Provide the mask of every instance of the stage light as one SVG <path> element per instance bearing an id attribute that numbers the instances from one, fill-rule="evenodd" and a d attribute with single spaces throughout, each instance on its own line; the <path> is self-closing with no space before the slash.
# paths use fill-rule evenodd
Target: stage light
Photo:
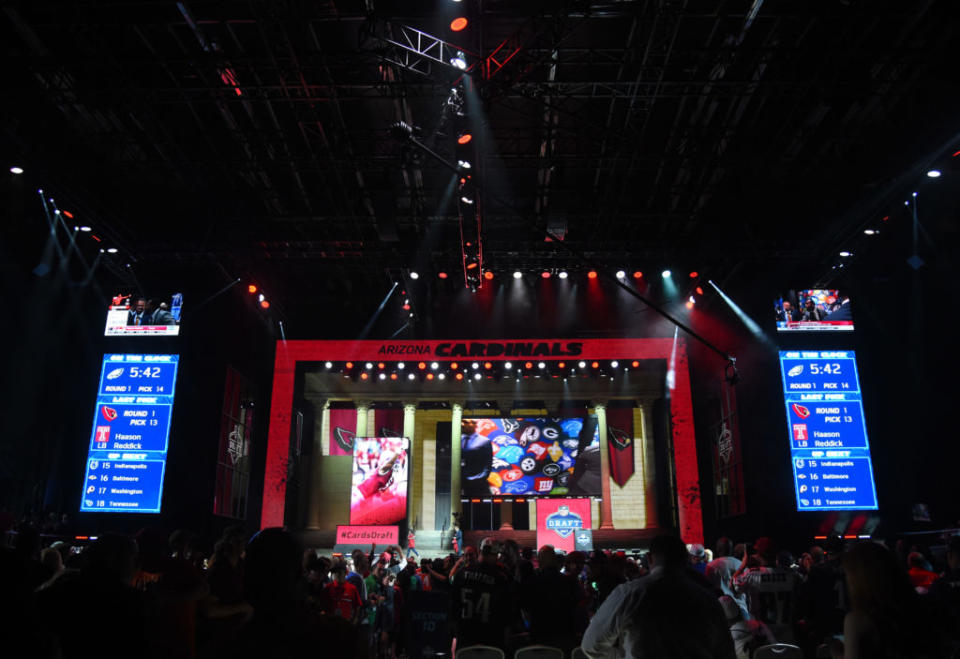
<path id="1" fill-rule="evenodd" d="M 846 251 L 841 251 L 840 253 L 839 251 L 839 256 L 844 258 L 852 256 L 852 252 Z"/>
<path id="2" fill-rule="evenodd" d="M 526 369 L 532 369 L 533 367 L 533 363 L 528 361 L 524 365 Z"/>
<path id="3" fill-rule="evenodd" d="M 589 279 L 596 279 L 598 275 L 596 271 L 592 270 L 590 270 L 587 275 Z"/>
<path id="4" fill-rule="evenodd" d="M 475 370 L 479 369 L 479 365 L 480 366 L 478 362 L 473 362 L 471 366 L 474 370 Z"/>
<path id="5" fill-rule="evenodd" d="M 510 370 L 513 368 L 512 363 L 512 362 L 507 361 L 504 366 L 506 370 Z"/>
<path id="6" fill-rule="evenodd" d="M 398 378 L 398 377 L 397 373 L 391 373 L 390 375 L 390 379 L 393 380 L 397 380 Z"/>
<path id="7" fill-rule="evenodd" d="M 616 360 L 612 360 L 610 366 L 613 368 L 618 368 L 619 364 L 620 363 Z"/>
<path id="8" fill-rule="evenodd" d="M 565 279 L 568 277 L 568 273 L 565 271 L 560 271 L 562 272 L 558 273 L 558 277 L 561 279 Z"/>
<path id="9" fill-rule="evenodd" d="M 545 369 L 546 365 L 545 362 L 539 362 L 538 364 L 538 368 L 541 369 Z"/>
<path id="10" fill-rule="evenodd" d="M 327 369 L 331 369 L 333 365 L 332 362 L 328 361 L 326 362 L 325 363 L 325 368 Z"/>
<path id="11" fill-rule="evenodd" d="M 595 361 L 593 363 L 592 361 L 591 367 L 595 369 L 599 367 L 599 362 Z"/>
<path id="12" fill-rule="evenodd" d="M 581 369 L 586 367 L 586 362 L 584 361 L 580 361 L 578 365 Z"/>
<path id="13" fill-rule="evenodd" d="M 458 368 L 458 364 L 457 362 L 453 362 L 450 364 L 450 368 L 453 370 L 457 370 Z"/>
<path id="14" fill-rule="evenodd" d="M 448 278 L 448 274 L 446 272 L 442 271 L 438 273 L 438 277 L 441 279 L 446 279 Z"/>
<path id="15" fill-rule="evenodd" d="M 692 309 L 694 305 L 693 302 L 689 301 L 685 302 L 685 305 L 687 309 Z"/>
<path id="16" fill-rule="evenodd" d="M 354 366 L 353 362 L 349 362 L 349 360 L 345 365 L 347 369 L 352 369 Z"/>
<path id="17" fill-rule="evenodd" d="M 863 234 L 870 235 L 875 235 L 879 233 L 877 230 L 871 229 L 865 229 Z"/>
<path id="18" fill-rule="evenodd" d="M 361 377 L 362 380 L 367 380 L 369 376 L 368 375 L 367 373 L 363 372 L 360 377 Z"/>
<path id="19" fill-rule="evenodd" d="M 688 299 L 688 302 L 692 305 L 693 303 L 694 305 L 696 301 L 694 297 L 694 296 L 691 295 Z"/>
<path id="20" fill-rule="evenodd" d="M 445 375 L 444 373 L 439 373 L 437 377 L 438 377 L 439 380 L 444 380 L 446 376 Z"/>
<path id="21" fill-rule="evenodd" d="M 58 209 L 55 209 L 54 212 L 55 215 L 60 215 L 61 213 L 62 212 Z"/>
<path id="22" fill-rule="evenodd" d="M 384 369 L 385 367 L 385 363 L 381 362 L 380 361 L 377 365 L 378 369 Z"/>
<path id="23" fill-rule="evenodd" d="M 78 229 L 82 232 L 89 232 L 93 230 L 90 226 L 82 225 Z"/>
<path id="24" fill-rule="evenodd" d="M 248 293 L 253 294 L 257 293 L 257 289 L 258 290 L 256 285 L 251 284 L 247 286 Z"/>
<path id="25" fill-rule="evenodd" d="M 405 368 L 405 364 L 404 362 L 400 362 L 396 365 L 399 370 L 403 370 Z"/>
<path id="26" fill-rule="evenodd" d="M 457 68 L 461 70 L 465 70 L 467 68 L 467 64 L 464 53 L 462 51 L 458 51 L 455 57 L 450 59 L 450 64 Z"/>
<path id="27" fill-rule="evenodd" d="M 558 363 L 558 368 L 562 369 L 566 366 L 565 362 L 562 361 Z"/>
<path id="28" fill-rule="evenodd" d="M 626 272 L 622 270 L 620 270 L 616 272 L 616 276 L 618 280 L 624 280 L 626 276 Z"/>
<path id="29" fill-rule="evenodd" d="M 69 211 L 64 210 L 62 213 L 64 216 L 70 219 L 74 219 L 74 215 Z"/>
<path id="30" fill-rule="evenodd" d="M 114 254 L 118 253 L 118 249 L 114 247 L 107 248 L 107 253 Z"/>
<path id="31" fill-rule="evenodd" d="M 258 301 L 262 301 L 261 302 L 265 299 L 265 297 L 261 292 L 258 297 Z"/>
<path id="32" fill-rule="evenodd" d="M 428 365 L 424 362 L 419 362 L 418 365 L 418 369 L 423 370 L 425 370 L 427 366 Z"/>
<path id="33" fill-rule="evenodd" d="M 642 278 L 643 277 L 643 273 L 640 271 L 634 271 L 633 274 L 633 278 L 638 279 Z"/>
<path id="34" fill-rule="evenodd" d="M 9 171 L 13 174 L 18 175 L 23 174 L 24 171 L 22 167 L 16 166 L 10 166 Z"/>
<path id="35" fill-rule="evenodd" d="M 463 379 L 463 374 L 459 372 L 455 376 L 458 381 Z"/>
<path id="36" fill-rule="evenodd" d="M 544 279 L 548 279 L 551 277 L 551 273 L 548 271 L 544 271 L 541 273 L 541 277 Z"/>
<path id="37" fill-rule="evenodd" d="M 386 373 L 381 373 L 383 372 L 379 373 L 379 379 L 381 380 L 385 380 L 387 376 L 386 377 Z"/>
<path id="38" fill-rule="evenodd" d="M 638 368 L 640 364 L 638 360 L 634 360 L 631 365 L 632 365 L 633 368 Z"/>
<path id="39" fill-rule="evenodd" d="M 700 274 L 696 271 L 692 271 L 689 273 L 689 277 L 694 279 L 698 277 L 699 275 Z"/>
<path id="40" fill-rule="evenodd" d="M 374 363 L 368 362 L 365 364 L 365 368 L 369 370 L 373 368 L 373 364 Z"/>
<path id="41" fill-rule="evenodd" d="M 414 280 L 416 280 L 419 278 L 419 274 L 417 272 L 413 271 L 412 270 L 409 274 L 410 278 Z"/>
<path id="42" fill-rule="evenodd" d="M 479 372 L 475 374 L 474 375 L 474 380 L 480 380 L 482 376 L 481 375 Z"/>
<path id="43" fill-rule="evenodd" d="M 470 169 L 472 164 L 468 161 L 464 160 L 458 160 L 458 167 L 462 169 Z"/>
<path id="44" fill-rule="evenodd" d="M 698 286 L 697 286 L 695 290 L 698 295 L 703 295 L 703 291 L 702 287 Z"/>
<path id="45" fill-rule="evenodd" d="M 490 362 L 485 362 L 484 364 L 484 368 L 488 370 L 492 368 L 492 363 Z"/>
<path id="46" fill-rule="evenodd" d="M 426 377 L 427 380 L 433 380 L 434 378 L 434 374 L 432 373 L 428 373 Z"/>
<path id="47" fill-rule="evenodd" d="M 414 380 L 416 377 L 414 373 L 409 373 L 408 376 L 408 380 Z"/>
<path id="48" fill-rule="evenodd" d="M 474 203 L 473 199 L 467 195 L 463 195 L 462 197 L 461 195 L 460 201 L 466 204 L 471 205 Z"/>
<path id="49" fill-rule="evenodd" d="M 927 170 L 926 176 L 932 178 L 937 178 L 941 176 L 941 171 L 936 169 L 932 169 L 928 171 Z"/>
<path id="50" fill-rule="evenodd" d="M 670 270 L 664 270 L 662 273 L 662 277 L 663 279 L 667 279 L 671 277 L 671 273 L 672 274 Z"/>
<path id="51" fill-rule="evenodd" d="M 463 145 L 469 143 L 472 139 L 472 134 L 468 132 L 463 132 L 458 136 L 457 140 L 458 144 Z"/>
<path id="52" fill-rule="evenodd" d="M 450 29 L 453 31 L 458 32 L 466 28 L 468 24 L 468 19 L 464 17 L 458 17 L 453 20 L 450 24 Z"/>
<path id="53" fill-rule="evenodd" d="M 435 370 L 439 368 L 439 366 L 438 362 L 433 362 L 430 364 L 430 368 L 433 370 Z"/>
<path id="54" fill-rule="evenodd" d="M 522 275 L 523 274 L 519 271 L 515 271 L 513 274 L 513 278 L 516 279 L 521 279 Z"/>
<path id="55" fill-rule="evenodd" d="M 494 274 L 492 273 L 493 272 L 488 270 L 484 272 L 484 278 L 488 280 L 492 280 L 494 278 Z"/>

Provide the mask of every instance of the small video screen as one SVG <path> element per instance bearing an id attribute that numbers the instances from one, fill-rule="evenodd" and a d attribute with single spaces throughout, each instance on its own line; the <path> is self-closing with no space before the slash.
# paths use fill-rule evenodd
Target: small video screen
<path id="1" fill-rule="evenodd" d="M 183 297 L 181 293 L 175 293 L 165 298 L 121 293 L 113 296 L 108 312 L 104 336 L 175 336 L 179 335 Z"/>
<path id="2" fill-rule="evenodd" d="M 852 312 L 849 298 L 843 291 L 836 289 L 804 289 L 800 290 L 790 290 L 775 299 L 775 311 L 777 332 L 808 331 L 852 331 L 854 327 Z"/>

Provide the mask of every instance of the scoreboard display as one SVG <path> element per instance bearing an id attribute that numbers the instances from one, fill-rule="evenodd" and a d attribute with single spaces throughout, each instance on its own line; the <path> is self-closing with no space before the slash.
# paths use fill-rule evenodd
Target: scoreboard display
<path id="1" fill-rule="evenodd" d="M 92 431 L 90 436 L 80 508 L 80 512 L 119 512 L 160 513 L 160 508 L 179 355 L 119 354 L 106 354 L 103 360 Z"/>
<path id="2" fill-rule="evenodd" d="M 853 351 L 780 351 L 779 355 L 798 511 L 837 510 L 874 510 L 878 508 L 855 355 Z"/>

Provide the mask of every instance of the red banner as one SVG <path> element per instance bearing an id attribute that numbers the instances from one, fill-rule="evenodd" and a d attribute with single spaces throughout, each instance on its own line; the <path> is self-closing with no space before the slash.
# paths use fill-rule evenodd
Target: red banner
<path id="1" fill-rule="evenodd" d="M 356 434 L 357 410 L 352 408 L 346 409 L 329 409 L 329 455 L 353 455 L 353 447 Z"/>
<path id="2" fill-rule="evenodd" d="M 607 408 L 607 434 L 610 474 L 613 480 L 622 488 L 634 473 L 633 408 Z"/>
<path id="3" fill-rule="evenodd" d="M 394 408 L 374 409 L 374 426 L 372 429 L 368 428 L 368 434 L 372 436 L 381 437 L 403 437 L 403 421 L 404 415 L 402 409 Z"/>
<path id="4" fill-rule="evenodd" d="M 368 546 L 376 543 L 378 546 L 399 545 L 399 526 L 379 526 L 337 525 L 336 545 L 361 545 Z"/>
<path id="5" fill-rule="evenodd" d="M 548 499 L 542 498 L 536 500 L 537 516 L 537 546 L 552 545 L 555 549 L 571 552 L 575 550 L 575 535 L 578 530 L 591 528 L 591 500 L 586 498 L 580 499 Z"/>

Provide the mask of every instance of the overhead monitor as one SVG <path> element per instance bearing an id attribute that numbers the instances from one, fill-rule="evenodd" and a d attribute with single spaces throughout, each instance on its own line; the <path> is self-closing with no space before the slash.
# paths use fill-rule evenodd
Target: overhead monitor
<path id="1" fill-rule="evenodd" d="M 491 497 L 597 497 L 601 495 L 601 476 L 598 425 L 596 416 L 565 418 L 466 418 L 461 421 L 461 494 L 465 499 Z"/>
<path id="2" fill-rule="evenodd" d="M 157 354 L 105 354 L 103 360 L 92 431 L 89 442 L 80 512 L 116 512 L 159 513 L 160 510 L 179 355 Z"/>
<path id="3" fill-rule="evenodd" d="M 355 438 L 353 445 L 353 465 L 350 521 L 351 525 L 386 525 L 397 524 L 407 516 L 407 503 L 409 464 L 409 440 L 401 437 L 379 437 L 375 438 Z"/>
<path id="4" fill-rule="evenodd" d="M 179 334 L 183 296 L 179 293 L 175 293 L 168 297 L 149 297 L 144 295 L 126 294 L 121 293 L 113 297 L 108 312 L 104 336 L 175 336 Z"/>
<path id="5" fill-rule="evenodd" d="M 850 510 L 874 510 L 878 508 L 863 406 L 854 351 L 813 351 L 780 351 L 779 355 L 791 451 L 792 471 L 798 511 Z"/>
<path id="6" fill-rule="evenodd" d="M 850 298 L 843 291 L 836 289 L 805 289 L 785 291 L 775 299 L 774 309 L 778 332 L 813 331 L 852 331 L 854 327 Z"/>

